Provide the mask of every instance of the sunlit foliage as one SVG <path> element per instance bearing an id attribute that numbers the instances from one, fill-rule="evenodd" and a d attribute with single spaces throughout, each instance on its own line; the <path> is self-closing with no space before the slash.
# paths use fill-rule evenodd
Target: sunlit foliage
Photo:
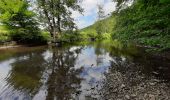
<path id="1" fill-rule="evenodd" d="M 25 0 L 0 0 L 0 22 L 9 30 L 12 40 L 19 42 L 26 43 L 34 43 L 38 40 L 39 43 L 41 40 L 40 31 L 39 33 L 39 28 L 38 28 L 36 20 L 34 18 L 36 14 L 29 10 L 29 2 Z"/>
<path id="2" fill-rule="evenodd" d="M 135 41 L 141 44 L 146 45 L 158 47 L 162 49 L 170 48 L 170 40 L 169 42 L 170 35 L 169 33 L 170 29 L 170 25 L 169 27 L 170 21 L 169 17 L 170 15 L 170 6 L 168 2 L 170 0 L 136 0 L 133 5 L 121 11 L 115 15 L 116 19 L 116 26 L 114 26 L 113 37 L 125 41 Z"/>

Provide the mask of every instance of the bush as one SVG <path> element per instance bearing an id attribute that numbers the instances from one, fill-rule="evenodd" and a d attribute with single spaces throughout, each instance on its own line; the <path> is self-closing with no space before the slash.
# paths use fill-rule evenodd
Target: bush
<path id="1" fill-rule="evenodd" d="M 166 3 L 162 3 L 158 2 L 160 0 L 153 0 L 153 2 L 150 1 L 146 4 L 141 1 L 138 1 L 128 8 L 121 11 L 115 15 L 116 21 L 116 25 L 114 26 L 114 30 L 112 33 L 112 37 L 118 39 L 122 41 L 135 41 L 138 43 L 145 44 L 143 45 L 155 46 L 159 47 L 162 49 L 170 48 L 169 43 L 170 45 L 170 39 L 169 41 L 170 32 L 169 34 L 170 28 L 170 18 L 169 20 L 170 12 L 170 4 Z M 168 0 L 164 0 L 166 1 Z"/>
<path id="2" fill-rule="evenodd" d="M 10 41 L 11 40 L 9 32 L 6 30 L 4 26 L 0 26 L 0 44 L 4 43 L 2 42 Z"/>

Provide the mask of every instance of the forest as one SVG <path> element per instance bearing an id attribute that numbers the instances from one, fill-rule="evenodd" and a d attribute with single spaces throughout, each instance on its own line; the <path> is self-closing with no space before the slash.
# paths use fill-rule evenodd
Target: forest
<path id="1" fill-rule="evenodd" d="M 52 0 L 48 1 L 44 0 L 37 0 L 33 1 L 25 0 L 0 0 L 0 41 L 1 45 L 7 42 L 15 41 L 16 43 L 27 44 L 43 44 L 55 42 L 57 41 L 69 43 L 77 41 L 103 40 L 118 40 L 122 42 L 129 42 L 136 43 L 139 45 L 150 47 L 161 51 L 170 48 L 170 33 L 169 35 L 170 27 L 170 0 L 113 0 L 116 4 L 116 10 L 109 15 L 104 17 L 104 11 L 102 5 L 98 5 L 98 18 L 96 22 L 92 25 L 82 29 L 78 29 L 75 23 L 73 18 L 71 16 L 72 13 L 70 9 L 83 13 L 83 9 L 78 5 L 79 0 L 67 0 L 69 1 Z"/>

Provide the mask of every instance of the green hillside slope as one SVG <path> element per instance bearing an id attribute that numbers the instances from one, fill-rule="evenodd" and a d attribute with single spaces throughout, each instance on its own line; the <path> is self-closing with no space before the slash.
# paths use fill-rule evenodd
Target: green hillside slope
<path id="1" fill-rule="evenodd" d="M 111 38 L 111 34 L 113 31 L 113 26 L 115 26 L 115 18 L 114 16 L 110 16 L 110 17 L 104 19 L 100 21 L 96 21 L 93 25 L 87 27 L 81 30 L 80 29 L 80 33 L 83 37 L 84 38 L 89 38 L 104 39 L 109 39 Z M 99 30 L 100 28 L 101 34 L 98 34 L 97 30 Z"/>

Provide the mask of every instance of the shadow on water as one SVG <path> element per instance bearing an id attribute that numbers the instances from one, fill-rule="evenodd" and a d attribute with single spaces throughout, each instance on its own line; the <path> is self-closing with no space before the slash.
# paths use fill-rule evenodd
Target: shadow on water
<path id="1" fill-rule="evenodd" d="M 97 99 L 101 100 L 110 99 L 146 99 L 150 98 L 161 99 L 168 99 L 170 96 L 170 92 L 169 85 L 170 75 L 169 60 L 164 58 L 154 56 L 150 54 L 145 53 L 142 48 L 138 48 L 134 45 L 130 44 L 124 45 L 117 41 L 104 41 L 100 42 L 96 42 L 85 44 L 68 45 L 61 47 L 42 47 L 11 49 L 3 51 L 0 51 L 0 100 L 8 99 L 13 100 L 67 100 L 71 99 L 82 100 L 92 100 Z"/>

